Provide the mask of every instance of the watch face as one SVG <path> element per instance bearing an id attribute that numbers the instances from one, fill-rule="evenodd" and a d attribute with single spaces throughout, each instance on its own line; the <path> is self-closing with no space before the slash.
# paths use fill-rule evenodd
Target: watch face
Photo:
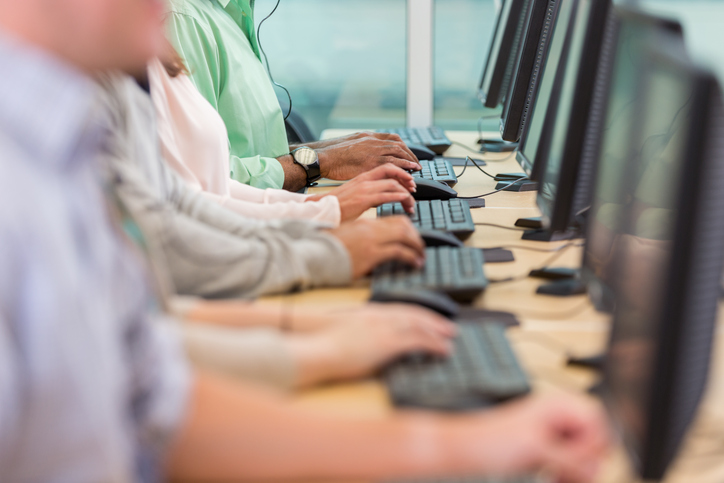
<path id="1" fill-rule="evenodd" d="M 293 154 L 296 161 L 300 164 L 305 166 L 309 166 L 317 162 L 318 158 L 317 153 L 313 149 L 309 148 L 300 148 L 295 150 Z"/>

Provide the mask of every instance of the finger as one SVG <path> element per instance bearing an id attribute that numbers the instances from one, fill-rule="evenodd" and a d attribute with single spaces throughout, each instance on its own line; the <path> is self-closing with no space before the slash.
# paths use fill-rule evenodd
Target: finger
<path id="1" fill-rule="evenodd" d="M 421 321 L 423 323 L 432 331 L 448 338 L 455 337 L 457 334 L 456 325 L 446 318 L 434 311 L 424 308 L 416 306 L 402 305 L 405 311 L 405 315 Z"/>
<path id="2" fill-rule="evenodd" d="M 421 258 L 418 252 L 400 243 L 389 243 L 379 247 L 378 250 L 375 250 L 373 256 L 374 256 L 375 266 L 391 261 L 398 261 L 416 268 L 421 268 L 424 264 L 424 258 Z"/>
<path id="3" fill-rule="evenodd" d="M 419 165 L 419 160 L 412 152 L 404 143 L 397 143 L 392 146 L 391 153 L 395 156 L 404 159 L 406 159 Z"/>
<path id="4" fill-rule="evenodd" d="M 388 141 L 403 142 L 401 137 L 397 134 L 389 133 L 376 133 L 374 134 L 377 139 Z"/>
<path id="5" fill-rule="evenodd" d="M 410 203 L 407 201 L 412 199 L 408 192 L 384 192 L 382 193 L 377 193 L 369 195 L 365 198 L 363 205 L 368 209 L 372 207 L 376 207 L 388 203 L 401 203 L 406 212 L 408 209 L 404 207 Z M 414 199 L 413 201 L 413 211 L 414 209 Z"/>
<path id="6" fill-rule="evenodd" d="M 406 352 L 412 351 L 417 352 L 421 351 L 443 356 L 449 355 L 452 351 L 453 346 L 449 336 L 447 336 L 433 329 L 426 319 L 422 318 L 407 322 L 407 330 L 400 332 L 399 336 L 405 338 L 401 341 Z"/>
<path id="7" fill-rule="evenodd" d="M 546 449 L 544 455 L 544 468 L 546 473 L 552 474 L 554 481 L 562 483 L 582 483 L 594 481 L 601 464 L 601 460 L 597 458 L 586 458 L 578 455 L 574 452 L 559 448 L 554 443 Z"/>
<path id="8" fill-rule="evenodd" d="M 405 212 L 411 215 L 414 215 L 416 206 L 416 203 L 414 198 L 408 194 L 404 199 L 400 201 L 402 205 Z"/>
<path id="9" fill-rule="evenodd" d="M 393 164 L 385 163 L 364 174 L 367 180 L 373 180 L 392 179 L 404 186 L 414 186 L 414 178 L 410 173 Z"/>
<path id="10" fill-rule="evenodd" d="M 364 183 L 363 192 L 367 193 L 374 192 L 396 192 L 403 193 L 409 195 L 409 191 L 397 181 L 392 179 L 382 179 L 384 180 L 367 181 Z"/>
<path id="11" fill-rule="evenodd" d="M 406 216 L 395 216 L 384 218 L 380 221 L 387 225 L 383 230 L 382 236 L 382 240 L 388 243 L 401 243 L 417 252 L 419 257 L 424 258 L 425 250 L 425 245 L 417 230 Z"/>
<path id="12" fill-rule="evenodd" d="M 388 163 L 398 167 L 404 170 L 420 171 L 422 169 L 419 163 L 410 161 L 393 156 L 383 156 L 379 159 L 381 163 Z"/>

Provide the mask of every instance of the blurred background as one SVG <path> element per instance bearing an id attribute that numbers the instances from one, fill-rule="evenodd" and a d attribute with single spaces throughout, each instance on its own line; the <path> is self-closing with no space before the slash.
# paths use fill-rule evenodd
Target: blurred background
<path id="1" fill-rule="evenodd" d="M 303 116 L 317 136 L 326 128 L 350 128 L 369 129 L 401 127 L 407 123 L 407 8 L 416 8 L 416 0 L 282 0 L 279 9 L 262 27 L 261 36 L 262 44 L 268 55 L 275 80 L 290 89 L 295 110 Z M 493 21 L 501 0 L 433 0 L 432 48 L 433 124 L 449 130 L 475 130 L 481 117 L 483 129 L 497 131 L 498 123 L 494 111 L 485 110 L 477 98 L 477 89 L 493 32 Z M 718 21 L 724 14 L 724 0 L 643 0 L 639 2 L 653 11 L 674 14 L 684 22 L 688 44 L 694 56 L 724 75 L 724 49 L 721 42 L 724 26 Z M 256 22 L 261 21 L 274 7 L 276 0 L 256 0 Z M 280 90 L 277 95 L 286 103 L 286 95 Z"/>

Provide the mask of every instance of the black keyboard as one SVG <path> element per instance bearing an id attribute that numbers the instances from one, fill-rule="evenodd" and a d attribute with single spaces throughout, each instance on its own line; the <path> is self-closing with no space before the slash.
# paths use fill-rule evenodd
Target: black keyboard
<path id="1" fill-rule="evenodd" d="M 504 326 L 493 322 L 478 323 L 462 323 L 457 325 L 458 334 L 456 338 L 453 353 L 447 358 L 418 354 L 406 356 L 385 369 L 384 378 L 393 402 L 398 406 L 408 406 L 439 410 L 466 410 L 480 408 L 530 393 L 530 384 L 514 353 L 506 336 Z"/>
<path id="2" fill-rule="evenodd" d="M 469 303 L 482 293 L 489 283 L 483 271 L 484 258 L 482 250 L 468 247 L 427 247 L 426 252 L 426 263 L 422 269 L 414 269 L 401 262 L 390 262 L 379 266 L 373 273 L 372 286 L 372 292 L 392 290 L 421 288 L 445 293 L 455 300 L 462 303 Z"/>
<path id="3" fill-rule="evenodd" d="M 409 128 L 387 129 L 378 130 L 378 132 L 383 133 L 398 134 L 402 139 L 406 143 L 416 144 L 425 146 L 437 154 L 440 155 L 450 148 L 452 144 L 440 127 L 429 127 L 427 128 Z"/>
<path id="4" fill-rule="evenodd" d="M 408 215 L 415 226 L 419 229 L 438 230 L 452 233 L 460 239 L 467 239 L 475 230 L 469 205 L 466 200 L 452 199 L 446 200 L 417 201 L 414 215 Z M 377 207 L 377 216 L 381 217 L 407 214 L 400 203 L 388 203 Z"/>
<path id="5" fill-rule="evenodd" d="M 458 180 L 451 163 L 445 159 L 435 159 L 431 160 L 420 160 L 419 162 L 422 169 L 419 171 L 413 171 L 412 173 L 413 177 L 419 177 L 427 179 L 446 183 L 450 186 L 454 186 Z"/>

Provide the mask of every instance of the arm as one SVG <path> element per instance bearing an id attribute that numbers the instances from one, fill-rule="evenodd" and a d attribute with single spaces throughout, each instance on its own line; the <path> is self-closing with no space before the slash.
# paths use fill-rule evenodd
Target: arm
<path id="1" fill-rule="evenodd" d="M 196 378 L 191 410 L 172 450 L 169 465 L 171 478 L 196 480 L 345 479 L 383 479 L 462 475 L 512 476 L 546 469 L 562 481 L 591 481 L 607 444 L 607 433 L 601 413 L 587 402 L 566 398 L 525 400 L 483 413 L 454 416 L 421 413 L 395 414 L 383 419 L 359 419 L 325 416 L 292 406 L 285 399 L 200 372 Z"/>
<path id="2" fill-rule="evenodd" d="M 174 12 L 169 15 L 167 22 L 168 38 L 184 61 L 189 69 L 191 80 L 207 101 L 220 113 L 219 99 L 225 86 L 221 67 L 222 63 L 217 43 L 213 33 L 190 16 Z M 240 182 L 261 188 L 288 188 L 296 191 L 302 188 L 307 181 L 302 168 L 294 164 L 288 155 L 282 156 L 278 159 L 261 156 L 236 156 L 232 154 L 230 161 L 231 177 Z M 227 129 L 231 127 L 227 121 Z"/>
<path id="3" fill-rule="evenodd" d="M 230 374 L 274 383 L 286 388 L 308 386 L 326 382 L 368 376 L 401 354 L 420 351 L 441 355 L 447 354 L 450 349 L 448 339 L 455 333 L 452 324 L 435 313 L 412 306 L 369 306 L 362 309 L 341 311 L 334 314 L 334 321 L 316 330 L 283 332 L 276 327 L 244 330 L 210 323 L 186 323 L 185 328 L 187 350 L 193 360 L 202 367 L 224 371 Z M 277 316 L 277 325 L 286 319 L 282 316 L 281 321 Z"/>
<path id="4" fill-rule="evenodd" d="M 341 221 L 340 205 L 338 199 L 333 196 L 317 200 L 306 202 L 307 197 L 300 195 L 300 201 L 282 201 L 271 203 L 263 203 L 265 193 L 269 191 L 284 191 L 282 190 L 260 190 L 262 201 L 247 201 L 243 196 L 233 196 L 238 190 L 234 189 L 231 196 L 222 196 L 203 191 L 205 196 L 242 217 L 262 220 L 267 219 L 303 219 L 315 221 L 335 227 L 339 225 Z M 250 189 L 258 190 L 250 186 L 240 185 Z"/>

